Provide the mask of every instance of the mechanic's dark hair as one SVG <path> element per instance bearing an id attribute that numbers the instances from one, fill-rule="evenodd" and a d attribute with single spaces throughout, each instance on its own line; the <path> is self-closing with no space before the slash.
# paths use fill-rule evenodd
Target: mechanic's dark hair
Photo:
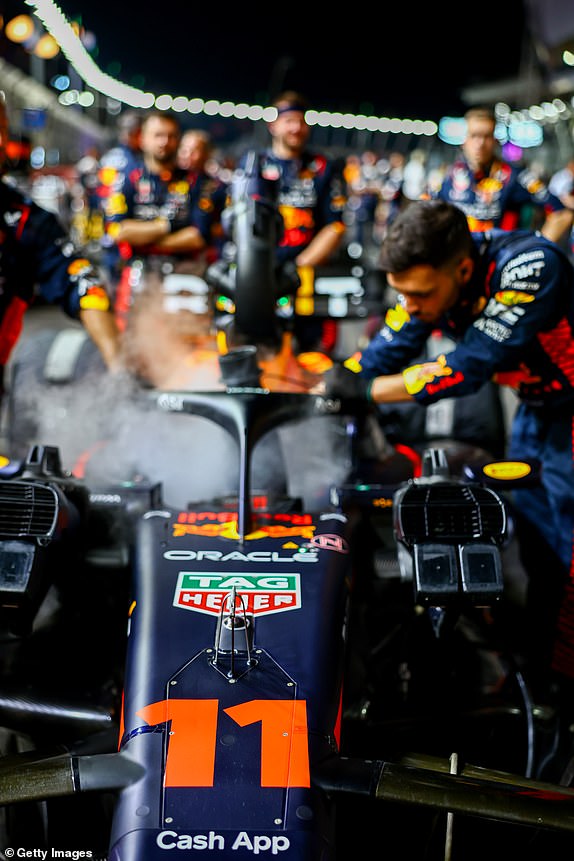
<path id="1" fill-rule="evenodd" d="M 177 116 L 174 115 L 167 112 L 155 109 L 151 109 L 144 114 L 141 121 L 141 128 L 143 129 L 150 119 L 155 118 L 162 120 L 167 120 L 177 127 L 181 134 L 181 124 Z"/>
<path id="2" fill-rule="evenodd" d="M 383 270 L 392 273 L 402 272 L 418 265 L 429 265 L 435 268 L 439 268 L 459 256 L 472 255 L 473 244 L 466 217 L 462 210 L 450 203 L 440 200 L 412 201 L 391 223 L 381 247 L 380 265 Z"/>
<path id="3" fill-rule="evenodd" d="M 493 126 L 496 125 L 496 114 L 494 108 L 486 105 L 478 105 L 470 108 L 465 112 L 464 117 L 465 121 L 473 119 L 487 120 L 492 122 Z"/>
<path id="4" fill-rule="evenodd" d="M 186 129 L 182 134 L 182 143 L 185 138 L 193 136 L 202 141 L 207 151 L 211 151 L 214 146 L 212 135 L 206 130 L 194 127 Z"/>
<path id="5" fill-rule="evenodd" d="M 285 90 L 275 96 L 272 102 L 272 106 L 276 107 L 279 113 L 285 112 L 291 110 L 305 112 L 310 108 L 310 104 L 306 96 L 301 92 L 294 90 Z"/>

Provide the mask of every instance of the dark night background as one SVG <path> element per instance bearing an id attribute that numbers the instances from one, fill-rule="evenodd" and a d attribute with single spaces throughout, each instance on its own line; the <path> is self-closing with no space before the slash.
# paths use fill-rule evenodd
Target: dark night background
<path id="1" fill-rule="evenodd" d="M 209 4 L 175 3 L 145 7 L 130 0 L 114 4 L 93 0 L 65 0 L 59 5 L 69 17 L 81 16 L 83 26 L 97 36 L 97 61 L 103 70 L 147 90 L 233 102 L 266 103 L 274 91 L 288 87 L 303 90 L 317 109 L 428 119 L 464 111 L 459 92 L 463 86 L 518 74 L 523 51 L 525 16 L 522 0 L 505 0 L 492 11 L 483 10 L 475 24 L 460 3 L 432 3 L 419 8 L 409 3 L 345 6 L 342 13 L 324 3 L 295 6 L 247 6 L 230 10 Z"/>

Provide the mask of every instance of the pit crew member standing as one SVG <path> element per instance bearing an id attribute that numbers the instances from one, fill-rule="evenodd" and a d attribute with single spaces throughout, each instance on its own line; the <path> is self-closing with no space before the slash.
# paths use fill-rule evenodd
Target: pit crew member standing
<path id="1" fill-rule="evenodd" d="M 25 311 L 34 301 L 37 291 L 45 302 L 60 306 L 67 315 L 80 321 L 98 348 L 108 368 L 115 370 L 120 367 L 120 337 L 114 320 L 106 287 L 96 267 L 87 259 L 78 255 L 59 220 L 51 213 L 41 208 L 2 178 L 0 187 L 0 392 L 3 388 L 4 369 L 21 333 Z M 0 99 L 0 172 L 4 173 L 8 136 L 8 117 L 5 103 Z"/>
<path id="2" fill-rule="evenodd" d="M 208 262 L 220 256 L 224 238 L 224 233 L 221 223 L 221 214 L 227 203 L 228 197 L 228 188 L 226 182 L 208 171 L 208 164 L 213 155 L 213 141 L 209 133 L 200 129 L 188 129 L 182 135 L 178 149 L 177 158 L 177 165 L 186 171 L 189 184 L 195 222 L 199 223 L 201 218 L 205 223 L 205 232 L 211 244 Z"/>
<path id="3" fill-rule="evenodd" d="M 574 340 L 574 270 L 559 246 L 532 232 L 496 230 L 471 234 L 464 213 L 457 206 L 443 201 L 415 201 L 395 219 L 382 245 L 381 265 L 401 301 L 386 316 L 383 327 L 363 351 L 327 373 L 326 392 L 334 395 L 347 383 L 357 383 L 374 403 L 414 401 L 427 406 L 443 398 L 472 393 L 492 379 L 514 387 L 520 400 L 512 424 L 508 455 L 510 459 L 534 458 L 541 461 L 542 484 L 515 491 L 516 508 L 525 521 L 522 560 L 529 577 L 527 648 L 532 650 L 532 674 L 547 684 L 551 667 L 558 682 L 574 681 L 574 572 L 573 555 L 574 517 Z M 429 362 L 410 365 L 420 354 L 431 330 L 440 329 L 457 339 L 454 350 Z M 545 623 L 551 630 L 544 638 Z"/>
<path id="4" fill-rule="evenodd" d="M 305 116 L 308 106 L 306 99 L 295 91 L 284 91 L 273 101 L 278 116 L 268 125 L 272 144 L 262 152 L 261 173 L 263 181 L 280 179 L 278 201 L 284 227 L 277 251 L 278 264 L 290 260 L 295 262 L 298 268 L 319 266 L 330 261 L 340 249 L 346 228 L 343 219 L 347 199 L 343 161 L 328 158 L 307 148 L 311 130 Z M 300 351 L 320 347 L 329 350 L 332 344 L 324 342 L 329 336 L 326 327 L 317 326 L 315 321 L 303 321 L 299 317 L 294 329 Z M 243 158 L 238 165 L 239 170 L 245 165 Z"/>
<path id="5" fill-rule="evenodd" d="M 544 221 L 540 229 L 543 235 L 557 243 L 568 236 L 574 220 L 574 212 L 566 207 L 548 188 L 545 183 L 528 169 L 520 168 L 507 163 L 496 154 L 497 142 L 495 135 L 496 117 L 489 108 L 472 108 L 465 114 L 466 132 L 461 155 L 447 170 L 441 186 L 428 196 L 448 201 L 460 207 L 466 213 L 471 231 L 482 231 L 497 227 L 509 230 L 527 226 L 521 223 L 521 212 L 525 206 L 533 207 L 541 214 Z"/>
<path id="6" fill-rule="evenodd" d="M 141 147 L 141 137 L 142 115 L 138 112 L 129 110 L 119 115 L 117 122 L 117 142 L 101 156 L 98 166 L 98 184 L 97 188 L 98 204 L 98 211 L 102 219 L 103 214 L 100 197 L 107 198 L 114 188 L 119 187 L 124 177 L 129 177 L 132 172 L 143 165 L 143 155 Z M 102 249 L 102 261 L 114 290 L 121 275 L 121 263 L 118 246 L 106 232 L 102 231 L 100 238 Z"/>
<path id="7" fill-rule="evenodd" d="M 106 228 L 107 234 L 117 243 L 123 262 L 121 277 L 116 296 L 115 309 L 120 328 L 124 329 L 134 293 L 142 288 L 144 269 L 155 269 L 165 275 L 170 271 L 202 275 L 209 261 L 208 256 L 214 225 L 217 221 L 219 213 L 215 200 L 215 186 L 191 187 L 187 171 L 177 166 L 177 153 L 181 135 L 179 123 L 175 117 L 156 111 L 145 116 L 142 123 L 141 140 L 144 165 L 127 175 L 123 174 L 117 185 L 112 185 L 107 196 L 103 196 Z"/>

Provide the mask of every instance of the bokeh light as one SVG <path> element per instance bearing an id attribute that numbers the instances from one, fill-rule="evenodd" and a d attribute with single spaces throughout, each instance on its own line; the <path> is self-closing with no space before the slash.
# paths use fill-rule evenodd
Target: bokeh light
<path id="1" fill-rule="evenodd" d="M 34 54 L 42 59 L 47 60 L 52 59 L 58 55 L 60 49 L 58 44 L 52 35 L 48 34 L 43 34 L 39 39 L 34 50 Z"/>
<path id="2" fill-rule="evenodd" d="M 5 31 L 7 38 L 16 43 L 23 43 L 30 39 L 34 32 L 34 23 L 31 17 L 25 14 L 21 14 L 12 19 L 6 24 Z"/>

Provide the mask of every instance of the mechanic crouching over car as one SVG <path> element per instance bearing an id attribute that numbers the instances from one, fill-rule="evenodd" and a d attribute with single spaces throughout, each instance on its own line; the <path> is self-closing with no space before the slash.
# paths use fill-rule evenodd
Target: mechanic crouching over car
<path id="1" fill-rule="evenodd" d="M 540 461 L 542 481 L 514 492 L 522 563 L 528 575 L 524 644 L 533 692 L 541 697 L 560 695 L 566 722 L 572 719 L 574 680 L 574 433 L 574 269 L 559 247 L 536 232 L 495 230 L 471 234 L 463 210 L 445 201 L 415 201 L 395 219 L 382 245 L 380 262 L 390 286 L 398 292 L 399 304 L 387 312 L 382 328 L 363 351 L 326 373 L 325 391 L 332 395 L 358 388 L 373 403 L 416 401 L 425 407 L 445 397 L 458 397 L 478 390 L 491 379 L 513 387 L 519 399 L 513 420 L 507 455 L 510 459 Z M 414 364 L 431 332 L 438 328 L 456 339 L 455 350 L 420 364 Z"/>
<path id="2" fill-rule="evenodd" d="M 99 349 L 105 363 L 110 370 L 117 370 L 120 365 L 120 336 L 110 306 L 110 299 L 99 273 L 89 260 L 78 255 L 56 216 L 35 204 L 3 178 L 0 182 L 0 276 L 2 288 L 0 295 L 0 369 L 2 389 L 4 369 L 21 332 L 25 312 L 34 301 L 36 288 L 43 300 L 50 304 L 59 305 L 67 315 L 80 321 Z M 0 172 L 4 174 L 6 167 L 6 148 L 8 140 L 8 116 L 5 101 L 0 97 Z"/>

